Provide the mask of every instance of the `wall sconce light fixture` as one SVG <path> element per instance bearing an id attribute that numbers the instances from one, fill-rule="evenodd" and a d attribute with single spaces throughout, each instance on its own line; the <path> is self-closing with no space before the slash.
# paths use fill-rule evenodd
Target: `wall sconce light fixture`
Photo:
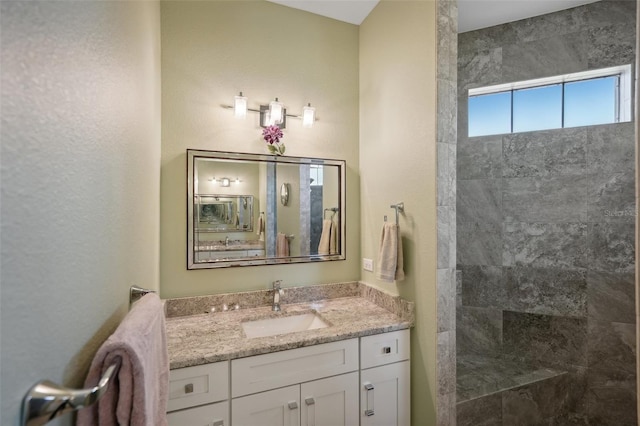
<path id="1" fill-rule="evenodd" d="M 241 91 L 234 99 L 234 105 L 220 105 L 224 108 L 234 110 L 234 116 L 237 118 L 246 118 L 247 111 L 260 113 L 260 127 L 266 127 L 273 125 L 277 125 L 282 129 L 286 128 L 286 117 L 301 119 L 303 122 L 303 127 L 308 128 L 312 127 L 316 120 L 315 113 L 315 109 L 310 103 L 303 107 L 303 113 L 300 115 L 288 114 L 283 104 L 279 101 L 277 97 L 267 105 L 260 105 L 258 109 L 253 109 L 248 107 L 247 97 L 246 98 Z"/>
<path id="2" fill-rule="evenodd" d="M 270 102 L 269 107 L 269 120 L 271 125 L 280 125 L 283 121 L 283 105 L 279 102 L 277 96 L 274 101 Z"/>
<path id="3" fill-rule="evenodd" d="M 311 106 L 310 102 L 308 105 L 303 107 L 303 116 L 302 114 L 303 127 L 308 128 L 312 127 L 315 120 L 315 108 Z"/>
<path id="4" fill-rule="evenodd" d="M 280 118 L 277 121 L 271 114 L 271 104 L 269 105 L 260 105 L 260 110 L 258 111 L 260 114 L 260 127 L 267 127 L 271 125 L 277 125 L 282 129 L 286 128 L 286 117 L 289 116 L 291 117 L 293 115 L 286 114 L 286 109 L 280 106 L 280 113 L 277 112 L 278 107 L 276 107 L 276 118 Z"/>
<path id="5" fill-rule="evenodd" d="M 243 96 L 243 92 L 240 92 L 238 96 L 235 96 L 234 103 L 234 114 L 236 118 L 246 118 L 247 110 L 247 98 Z"/>

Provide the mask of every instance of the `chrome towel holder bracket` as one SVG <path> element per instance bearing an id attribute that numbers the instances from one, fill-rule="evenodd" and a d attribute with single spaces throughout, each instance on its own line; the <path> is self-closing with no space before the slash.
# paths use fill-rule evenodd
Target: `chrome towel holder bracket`
<path id="1" fill-rule="evenodd" d="M 156 291 L 150 290 L 135 286 L 131 286 L 130 289 L 130 296 L 129 300 L 130 304 L 132 304 L 137 301 L 145 295 L 149 293 L 156 293 Z"/>
<path id="2" fill-rule="evenodd" d="M 399 223 L 399 213 L 404 213 L 404 202 L 399 202 L 399 203 L 391 205 L 390 204 L 390 208 L 396 209 L 395 210 L 396 225 L 400 224 Z M 384 219 L 385 223 L 387 221 L 387 217 L 385 214 Z"/>
<path id="3" fill-rule="evenodd" d="M 333 218 L 339 210 L 339 208 L 337 207 L 333 207 L 329 208 L 325 208 L 323 214 L 323 219 L 326 218 L 326 212 L 328 211 L 332 212 L 331 218 L 333 219 Z"/>
<path id="4" fill-rule="evenodd" d="M 72 389 L 61 386 L 48 380 L 40 381 L 31 388 L 23 400 L 21 426 L 40 426 L 45 424 L 57 417 L 69 412 L 74 411 L 90 406 L 99 400 L 106 392 L 111 382 L 117 374 L 120 368 L 122 359 L 116 356 L 114 364 L 108 367 L 97 386 L 87 389 Z"/>

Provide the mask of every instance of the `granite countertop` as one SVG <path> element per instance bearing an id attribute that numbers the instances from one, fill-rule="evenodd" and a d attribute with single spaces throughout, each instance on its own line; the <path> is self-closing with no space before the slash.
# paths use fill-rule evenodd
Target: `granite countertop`
<path id="1" fill-rule="evenodd" d="M 396 297 L 386 295 L 365 285 L 359 284 L 355 295 L 344 296 L 344 291 L 338 297 L 287 304 L 285 294 L 281 312 L 273 312 L 270 306 L 257 306 L 241 309 L 185 316 L 170 316 L 166 321 L 168 349 L 171 369 L 181 368 L 290 349 L 409 328 L 413 325 L 413 304 Z M 266 337 L 246 338 L 241 325 L 244 321 L 292 315 L 315 311 L 319 317 L 330 325 L 325 328 Z"/>

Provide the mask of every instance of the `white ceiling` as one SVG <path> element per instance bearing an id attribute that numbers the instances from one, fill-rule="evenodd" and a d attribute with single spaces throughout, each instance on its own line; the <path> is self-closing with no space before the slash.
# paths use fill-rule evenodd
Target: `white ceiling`
<path id="1" fill-rule="evenodd" d="M 458 0 L 458 20 L 459 32 L 465 32 L 497 25 L 554 12 L 594 2 L 599 0 Z"/>
<path id="2" fill-rule="evenodd" d="M 290 7 L 303 10 L 320 15 L 357 25 L 360 25 L 377 4 L 380 0 L 268 0 L 268 1 Z"/>
<path id="3" fill-rule="evenodd" d="M 459 32 L 464 32 L 492 26 L 566 9 L 593 2 L 599 0 L 458 0 L 459 20 Z M 268 0 L 276 3 L 357 25 L 360 25 L 380 0 Z"/>

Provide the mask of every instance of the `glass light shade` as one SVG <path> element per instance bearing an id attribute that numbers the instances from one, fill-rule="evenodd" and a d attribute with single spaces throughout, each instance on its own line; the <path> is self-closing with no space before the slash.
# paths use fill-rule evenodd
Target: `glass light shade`
<path id="1" fill-rule="evenodd" d="M 222 178 L 220 181 L 220 185 L 223 187 L 228 187 L 230 186 L 230 182 L 229 178 Z"/>
<path id="2" fill-rule="evenodd" d="M 303 107 L 303 114 L 302 119 L 303 123 L 303 127 L 308 128 L 312 127 L 314 123 L 315 119 L 315 108 L 310 106 L 310 104 L 307 104 L 309 105 Z"/>
<path id="3" fill-rule="evenodd" d="M 269 124 L 271 125 L 278 124 L 282 123 L 283 119 L 283 107 L 282 103 L 278 102 L 278 98 L 276 98 L 275 101 L 270 102 L 269 107 Z"/>
<path id="4" fill-rule="evenodd" d="M 235 96 L 234 105 L 234 114 L 236 118 L 246 118 L 247 112 L 247 98 L 243 96 L 241 91 L 239 96 Z"/>

